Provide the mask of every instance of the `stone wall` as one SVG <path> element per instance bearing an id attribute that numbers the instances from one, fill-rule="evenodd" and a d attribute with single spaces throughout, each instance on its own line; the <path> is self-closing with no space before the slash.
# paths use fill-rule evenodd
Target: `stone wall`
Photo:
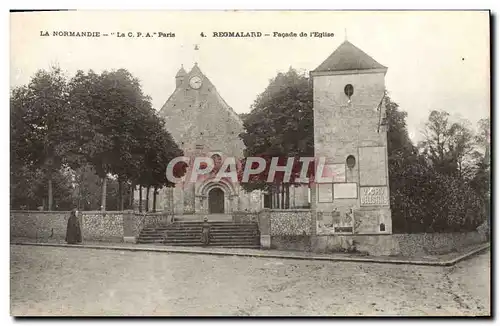
<path id="1" fill-rule="evenodd" d="M 455 251 L 471 245 L 483 243 L 487 242 L 490 239 L 483 233 L 475 231 L 471 232 L 441 233 L 400 234 L 393 234 L 392 237 L 398 243 L 400 254 L 405 256 L 426 255 L 446 253 Z"/>
<path id="2" fill-rule="evenodd" d="M 145 227 L 161 224 L 169 223 L 171 215 L 163 213 L 138 213 L 131 211 L 116 212 L 110 211 L 105 212 L 97 211 L 85 211 L 78 214 L 82 231 L 82 236 L 84 241 L 104 241 L 115 242 L 130 241 L 134 242 L 141 230 Z M 19 238 L 63 240 L 65 239 L 67 224 L 70 212 L 46 211 L 10 211 L 10 238 Z"/>
<path id="3" fill-rule="evenodd" d="M 104 241 L 121 242 L 123 239 L 123 212 L 104 212 L 96 211 L 94 212 L 81 212 L 80 217 L 82 232 L 82 236 L 84 240 Z"/>
<path id="4" fill-rule="evenodd" d="M 259 215 L 258 213 L 250 212 L 232 212 L 233 222 L 238 223 L 258 223 Z"/>
<path id="5" fill-rule="evenodd" d="M 278 210 L 264 209 L 259 214 L 259 228 L 261 235 L 261 247 L 283 250 L 309 251 L 321 253 L 356 252 L 376 256 L 398 255 L 403 256 L 417 256 L 449 253 L 471 245 L 483 243 L 489 240 L 487 232 L 446 233 L 418 234 L 346 234 L 314 235 L 311 225 L 311 210 Z"/>
<path id="6" fill-rule="evenodd" d="M 478 232 L 466 232 L 464 233 L 437 233 L 378 235 L 338 235 L 316 236 L 271 236 L 271 242 L 270 247 L 274 249 L 283 250 L 310 251 L 320 253 L 332 253 L 349 252 L 367 254 L 373 256 L 383 256 L 396 255 L 408 257 L 451 253 L 472 245 L 484 243 L 489 240 L 485 235 Z"/>
<path id="7" fill-rule="evenodd" d="M 10 211 L 10 238 L 19 237 L 35 239 L 47 239 L 64 240 L 66 235 L 67 221 L 71 212 L 47 211 Z M 82 230 L 83 240 L 112 241 L 122 241 L 123 237 L 123 219 L 122 212 L 111 212 L 90 211 L 78 213 Z"/>
<path id="8" fill-rule="evenodd" d="M 287 209 L 283 210 L 269 210 L 270 228 L 270 236 L 286 236 L 307 235 L 311 235 L 311 210 L 307 209 Z"/>
<path id="9" fill-rule="evenodd" d="M 67 222 L 70 212 L 33 211 L 10 211 L 10 238 L 17 237 L 30 238 L 34 239 L 43 238 L 64 239 L 66 234 Z"/>

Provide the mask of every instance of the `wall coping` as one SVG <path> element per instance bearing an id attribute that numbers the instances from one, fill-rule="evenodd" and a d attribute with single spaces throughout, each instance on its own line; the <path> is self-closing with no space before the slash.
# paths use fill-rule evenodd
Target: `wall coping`
<path id="1" fill-rule="evenodd" d="M 159 212 L 139 212 L 135 211 L 134 214 L 134 215 L 143 216 L 156 216 L 171 215 L 171 213 Z M 131 213 L 132 213 L 132 211 L 128 211 Z M 126 210 L 125 212 L 127 212 Z"/>
<path id="2" fill-rule="evenodd" d="M 55 214 L 53 213 L 62 214 L 68 214 L 71 212 L 69 211 L 48 211 L 30 210 L 10 210 L 10 213 L 33 213 L 50 214 Z"/>
<path id="3" fill-rule="evenodd" d="M 69 214 L 72 212 L 70 211 L 48 211 L 28 210 L 10 210 L 10 213 L 31 213 L 52 214 Z M 125 210 L 123 211 L 78 211 L 78 214 L 121 214 L 127 211 Z"/>
<path id="4" fill-rule="evenodd" d="M 465 231 L 449 232 L 430 232 L 410 233 L 394 233 L 393 231 L 392 235 L 398 236 L 399 235 L 405 236 L 410 235 L 421 235 L 430 236 L 438 234 L 438 235 L 449 234 L 462 234 L 481 233 L 477 230 L 473 230 L 469 231 Z"/>
<path id="5" fill-rule="evenodd" d="M 260 213 L 257 211 L 234 211 L 230 214 L 250 214 L 254 215 Z"/>
<path id="6" fill-rule="evenodd" d="M 312 210 L 310 209 L 268 209 L 265 211 L 274 212 L 280 212 L 284 213 L 295 212 L 312 212 Z"/>

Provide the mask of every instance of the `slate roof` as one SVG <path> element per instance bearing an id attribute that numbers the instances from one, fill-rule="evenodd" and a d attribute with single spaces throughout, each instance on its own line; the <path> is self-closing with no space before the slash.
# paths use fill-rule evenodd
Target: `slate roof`
<path id="1" fill-rule="evenodd" d="M 356 70 L 379 69 L 388 69 L 376 61 L 371 57 L 360 49 L 348 41 L 344 41 L 325 61 L 316 68 L 313 72 L 343 71 Z"/>

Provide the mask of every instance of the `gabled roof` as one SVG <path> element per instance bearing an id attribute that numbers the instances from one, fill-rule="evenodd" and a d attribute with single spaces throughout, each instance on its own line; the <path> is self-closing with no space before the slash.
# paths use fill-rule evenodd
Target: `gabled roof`
<path id="1" fill-rule="evenodd" d="M 236 142 L 241 142 L 237 135 L 243 130 L 243 122 L 237 113 L 226 103 L 208 77 L 202 72 L 196 63 L 191 70 L 187 72 L 181 83 L 177 87 L 160 110 L 158 114 L 166 120 L 166 127 L 178 144 L 193 142 L 205 143 L 197 138 L 203 138 L 219 148 L 225 148 L 215 140 L 207 136 L 212 134 L 224 134 L 229 137 L 219 137 L 219 142 L 232 142 L 234 137 Z M 198 89 L 194 89 L 189 86 L 189 80 L 196 75 L 202 79 L 202 86 Z"/>
<path id="2" fill-rule="evenodd" d="M 313 72 L 343 71 L 356 70 L 379 69 L 388 69 L 376 61 L 371 57 L 348 41 L 344 41 L 323 63 L 316 68 Z"/>

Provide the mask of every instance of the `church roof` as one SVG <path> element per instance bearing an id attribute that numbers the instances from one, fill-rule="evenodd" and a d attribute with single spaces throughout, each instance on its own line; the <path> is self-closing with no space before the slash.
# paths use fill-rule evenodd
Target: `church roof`
<path id="1" fill-rule="evenodd" d="M 184 68 L 182 65 L 181 67 L 177 73 L 175 77 L 182 77 L 186 75 L 187 73 L 184 69 Z"/>
<path id="2" fill-rule="evenodd" d="M 320 65 L 312 72 L 344 71 L 355 70 L 380 69 L 388 69 L 376 61 L 363 51 L 346 40 Z"/>

